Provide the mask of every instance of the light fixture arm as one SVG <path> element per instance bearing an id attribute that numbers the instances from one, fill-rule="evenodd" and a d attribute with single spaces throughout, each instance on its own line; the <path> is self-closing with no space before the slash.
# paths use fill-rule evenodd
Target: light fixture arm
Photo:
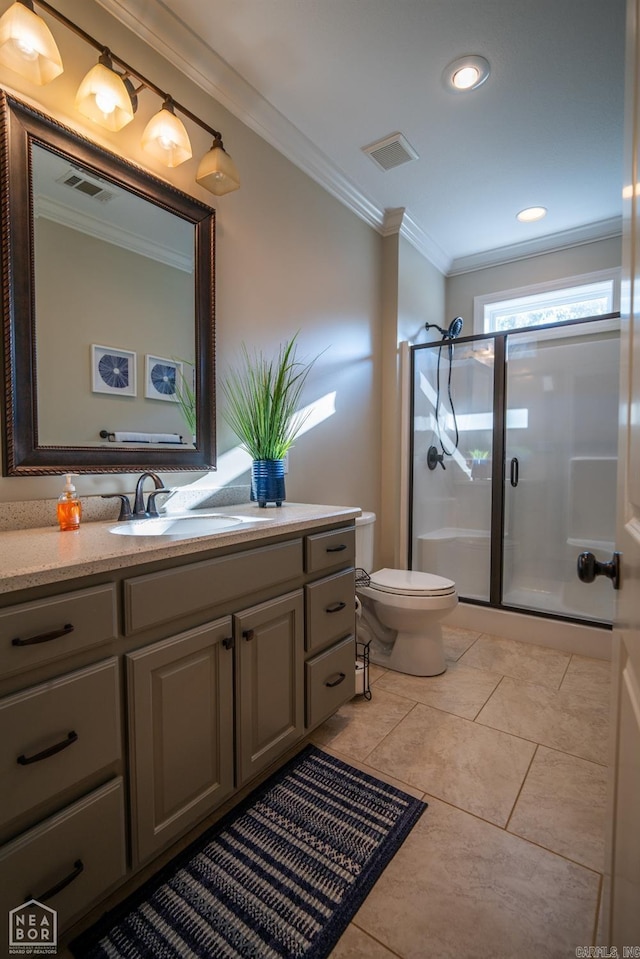
<path id="1" fill-rule="evenodd" d="M 116 63 L 124 72 L 126 77 L 132 76 L 142 84 L 135 92 L 136 94 L 146 87 L 160 97 L 163 102 L 169 100 L 172 106 L 198 126 L 210 134 L 215 140 L 219 141 L 218 145 L 224 150 L 221 133 L 202 120 L 134 68 L 111 51 L 107 47 L 49 4 L 46 0 L 19 0 L 26 6 L 32 9 L 34 2 L 70 30 L 100 52 L 100 62 L 107 66 Z M 111 64 L 102 60 L 105 56 L 109 58 Z"/>

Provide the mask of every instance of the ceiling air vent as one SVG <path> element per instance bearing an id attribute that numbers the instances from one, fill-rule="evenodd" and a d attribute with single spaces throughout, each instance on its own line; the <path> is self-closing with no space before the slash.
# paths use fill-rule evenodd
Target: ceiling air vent
<path id="1" fill-rule="evenodd" d="M 88 177 L 85 171 L 81 171 L 75 168 L 71 168 L 57 180 L 59 182 L 86 195 L 102 202 L 107 202 L 113 198 L 114 193 L 106 188 L 98 178 L 93 179 Z"/>
<path id="2" fill-rule="evenodd" d="M 418 154 L 401 133 L 395 133 L 381 140 L 362 148 L 382 170 L 387 171 L 393 168 L 419 158 Z"/>

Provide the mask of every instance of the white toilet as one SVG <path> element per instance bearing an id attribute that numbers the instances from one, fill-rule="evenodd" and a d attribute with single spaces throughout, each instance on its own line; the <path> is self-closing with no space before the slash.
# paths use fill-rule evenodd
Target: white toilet
<path id="1" fill-rule="evenodd" d="M 369 573 L 370 582 L 366 585 L 357 584 L 357 596 L 361 605 L 358 620 L 358 642 L 370 642 L 369 651 L 370 661 L 394 670 L 412 675 L 429 676 L 441 674 L 446 670 L 442 638 L 441 620 L 457 606 L 458 599 L 454 581 L 423 572 L 383 568 L 372 573 L 375 513 L 364 512 L 356 520 L 356 566 Z"/>

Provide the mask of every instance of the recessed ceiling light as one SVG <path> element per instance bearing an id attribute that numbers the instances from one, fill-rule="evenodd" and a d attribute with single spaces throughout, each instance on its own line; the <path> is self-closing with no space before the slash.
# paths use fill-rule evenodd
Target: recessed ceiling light
<path id="1" fill-rule="evenodd" d="M 547 209 L 541 206 L 535 206 L 524 209 L 517 214 L 516 217 L 520 222 L 534 222 L 545 217 L 547 213 Z"/>
<path id="2" fill-rule="evenodd" d="M 455 92 L 466 92 L 477 88 L 485 82 L 490 73 L 490 66 L 488 61 L 483 57 L 475 55 L 469 55 L 457 59 L 448 65 L 443 72 L 442 78 L 446 87 Z"/>

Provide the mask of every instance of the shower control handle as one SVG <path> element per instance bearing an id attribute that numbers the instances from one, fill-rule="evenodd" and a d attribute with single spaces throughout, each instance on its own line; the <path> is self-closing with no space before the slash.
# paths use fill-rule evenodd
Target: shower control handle
<path id="1" fill-rule="evenodd" d="M 430 471 L 435 470 L 438 464 L 444 469 L 446 469 L 444 462 L 444 453 L 439 454 L 436 446 L 433 445 L 429 447 L 427 454 L 427 465 Z"/>
<path id="2" fill-rule="evenodd" d="M 617 590 L 620 586 L 620 552 L 614 552 L 611 561 L 607 562 L 599 562 L 593 553 L 588 551 L 580 554 L 577 560 L 577 574 L 579 579 L 583 582 L 588 584 L 593 583 L 597 576 L 603 575 L 612 580 L 613 588 Z"/>

